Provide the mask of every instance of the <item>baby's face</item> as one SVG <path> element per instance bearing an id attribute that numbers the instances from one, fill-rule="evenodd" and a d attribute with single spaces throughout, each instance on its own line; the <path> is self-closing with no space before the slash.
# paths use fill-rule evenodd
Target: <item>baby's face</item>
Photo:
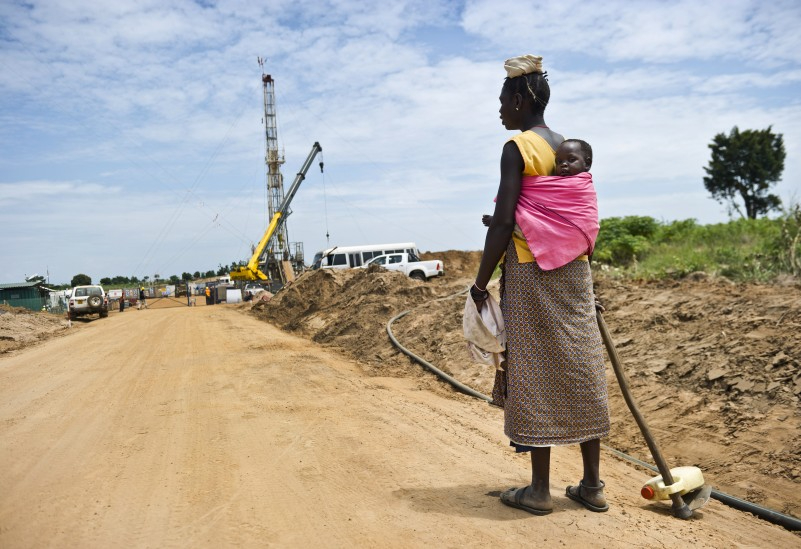
<path id="1" fill-rule="evenodd" d="M 586 160 L 579 143 L 571 142 L 564 142 L 558 148 L 556 152 L 556 175 L 563 176 L 574 175 L 588 171 Z"/>

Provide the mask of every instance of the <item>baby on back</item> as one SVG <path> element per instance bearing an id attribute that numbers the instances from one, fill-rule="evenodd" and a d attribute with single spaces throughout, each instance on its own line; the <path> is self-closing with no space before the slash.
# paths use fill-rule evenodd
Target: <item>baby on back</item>
<path id="1" fill-rule="evenodd" d="M 567 139 L 560 144 L 555 153 L 555 170 L 554 175 L 559 176 L 571 176 L 590 171 L 592 163 L 592 149 L 588 142 L 578 139 Z M 482 215 L 482 223 L 489 228 L 492 220 L 492 215 Z"/>
<path id="2" fill-rule="evenodd" d="M 592 147 L 585 141 L 577 139 L 567 139 L 560 144 L 556 151 L 555 168 L 555 175 L 562 176 L 570 176 L 589 171 L 592 164 Z"/>

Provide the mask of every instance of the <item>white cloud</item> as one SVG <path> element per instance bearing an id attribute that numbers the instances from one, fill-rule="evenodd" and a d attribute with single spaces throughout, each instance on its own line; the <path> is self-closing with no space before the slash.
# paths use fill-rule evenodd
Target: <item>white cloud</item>
<path id="1" fill-rule="evenodd" d="M 0 183 L 0 207 L 10 207 L 17 203 L 35 203 L 43 200 L 68 201 L 72 202 L 101 194 L 114 194 L 120 191 L 120 187 L 107 187 L 94 183 L 59 181 L 27 181 L 14 183 Z"/>
<path id="2" fill-rule="evenodd" d="M 764 64 L 797 63 L 801 60 L 797 27 L 801 14 L 801 6 L 793 0 L 766 3 L 743 0 L 713 0 L 701 3 L 692 0 L 666 1 L 647 0 L 636 2 L 613 0 L 594 6 L 578 0 L 521 3 L 513 0 L 481 0 L 467 3 L 462 22 L 467 30 L 488 40 L 510 47 L 522 48 L 508 56 L 525 53 L 574 52 L 592 58 L 612 61 L 633 61 L 667 65 L 688 60 L 721 61 L 731 65 L 734 69 Z"/>
<path id="3" fill-rule="evenodd" d="M 752 88 L 766 90 L 779 87 L 801 85 L 801 71 L 794 69 L 773 72 L 769 77 L 765 74 L 756 72 L 733 74 L 726 74 L 704 78 L 695 77 L 693 89 L 699 92 L 709 94 L 729 94 L 736 90 L 744 88 Z"/>
<path id="4" fill-rule="evenodd" d="M 612 198 L 606 198 L 599 192 L 599 210 L 605 213 L 601 218 L 622 217 L 634 215 L 652 217 L 658 220 L 667 222 L 677 219 L 674 212 L 681 211 L 680 219 L 706 219 L 706 223 L 717 222 L 724 222 L 727 218 L 726 208 L 713 200 L 703 191 L 693 192 L 673 192 L 645 195 L 641 194 Z M 710 217 L 710 211 L 715 212 Z"/>

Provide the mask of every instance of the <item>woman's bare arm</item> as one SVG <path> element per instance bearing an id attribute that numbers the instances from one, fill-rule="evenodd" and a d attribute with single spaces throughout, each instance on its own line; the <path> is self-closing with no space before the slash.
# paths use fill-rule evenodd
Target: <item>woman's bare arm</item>
<path id="1" fill-rule="evenodd" d="M 516 144 L 512 140 L 504 145 L 500 164 L 501 178 L 494 212 L 491 223 L 487 231 L 484 248 L 479 269 L 475 282 L 480 289 L 485 289 L 495 268 L 506 249 L 515 225 L 515 211 L 520 191 L 522 174 L 524 166 L 522 157 Z"/>

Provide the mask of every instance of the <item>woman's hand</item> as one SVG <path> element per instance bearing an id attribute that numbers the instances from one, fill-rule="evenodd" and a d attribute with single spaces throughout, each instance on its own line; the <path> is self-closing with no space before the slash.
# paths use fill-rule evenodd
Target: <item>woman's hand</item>
<path id="1" fill-rule="evenodd" d="M 489 293 L 486 289 L 482 291 L 475 283 L 470 289 L 470 294 L 478 310 L 481 311 L 485 301 L 489 298 Z"/>

